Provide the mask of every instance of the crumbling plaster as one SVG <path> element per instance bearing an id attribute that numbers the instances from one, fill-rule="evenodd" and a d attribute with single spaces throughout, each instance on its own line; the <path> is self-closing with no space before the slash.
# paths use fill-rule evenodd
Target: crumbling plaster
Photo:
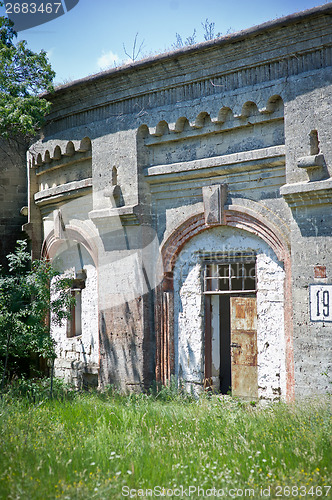
<path id="1" fill-rule="evenodd" d="M 94 264 L 98 267 L 98 298 L 100 343 L 99 372 L 101 384 L 114 383 L 124 388 L 147 387 L 153 379 L 158 348 L 158 303 L 154 303 L 154 288 L 158 287 L 163 274 L 155 270 L 158 254 L 180 226 L 189 224 L 204 211 L 202 193 L 205 187 L 228 184 L 226 209 L 246 225 L 246 216 L 260 223 L 251 230 L 262 235 L 268 225 L 268 238 L 283 241 L 281 252 L 287 253 L 285 264 L 287 304 L 282 303 L 282 266 L 264 243 L 252 234 L 242 241 L 237 230 L 223 227 L 236 248 L 237 244 L 256 247 L 260 288 L 257 293 L 260 332 L 258 342 L 260 360 L 259 383 L 261 397 L 275 397 L 279 390 L 292 398 L 294 386 L 292 340 L 294 336 L 295 395 L 310 395 L 313 391 L 326 392 L 329 386 L 326 374 L 329 368 L 330 324 L 312 323 L 309 313 L 309 285 L 314 282 L 314 266 L 326 266 L 326 283 L 331 283 L 331 186 L 332 145 L 330 121 L 331 85 L 331 3 L 320 7 L 194 47 L 159 56 L 62 86 L 51 95 L 52 109 L 40 140 L 30 149 L 29 178 L 29 223 L 25 226 L 31 237 L 34 257 L 38 257 L 62 231 L 54 212 L 60 210 L 66 233 L 79 235 L 78 240 L 93 241 Z M 186 270 L 185 264 L 177 261 L 176 310 L 177 374 L 181 370 L 191 383 L 202 383 L 202 298 L 198 299 L 202 268 L 195 256 L 187 258 L 193 267 Z M 311 155 L 310 138 L 313 131 L 317 133 L 323 168 L 317 170 L 313 181 L 303 159 Z M 161 323 L 167 334 L 172 334 L 172 290 L 167 276 L 162 305 L 169 305 Z M 219 246 L 224 237 L 208 237 L 203 246 L 203 235 L 218 233 L 220 228 L 201 232 L 199 247 Z M 278 318 L 279 327 L 284 306 L 286 347 L 273 318 Z M 276 364 L 272 370 L 266 348 Z M 113 168 L 117 171 L 117 186 L 113 181 Z M 179 328 L 185 331 L 183 347 Z M 286 351 L 287 377 L 283 364 Z M 181 234 L 174 238 L 181 246 Z M 189 358 L 188 341 L 193 352 Z M 188 333 L 194 321 L 195 329 Z"/>
<path id="2" fill-rule="evenodd" d="M 55 342 L 56 357 L 55 361 L 54 370 L 55 375 L 80 388 L 84 385 L 84 376 L 96 375 L 96 383 L 98 386 L 99 358 L 98 311 L 97 272 L 92 260 L 88 253 L 82 246 L 76 245 L 72 245 L 70 249 L 63 249 L 54 262 L 55 267 L 65 276 L 75 277 L 76 273 L 84 270 L 86 274 L 85 286 L 81 292 L 82 316 L 82 332 L 80 336 L 68 337 L 68 319 L 64 319 L 60 325 L 52 323 L 52 335 Z"/>
<path id="3" fill-rule="evenodd" d="M 202 255 L 209 251 L 211 255 L 220 253 L 253 252 L 257 253 L 257 311 L 258 387 L 260 399 L 273 399 L 281 396 L 285 397 L 286 385 L 284 328 L 284 272 L 283 265 L 279 262 L 271 248 L 260 239 L 240 229 L 224 227 L 207 229 L 198 235 L 193 237 L 184 247 L 179 255 L 174 268 L 174 305 L 175 373 L 185 384 L 188 389 L 197 392 L 204 382 L 204 340 L 203 336 L 204 326 L 203 269 Z"/>

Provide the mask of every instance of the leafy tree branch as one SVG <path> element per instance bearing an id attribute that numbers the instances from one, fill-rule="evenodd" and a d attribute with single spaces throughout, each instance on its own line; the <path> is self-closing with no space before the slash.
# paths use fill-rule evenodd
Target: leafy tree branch
<path id="1" fill-rule="evenodd" d="M 33 355 L 37 355 L 47 359 L 55 359 L 54 341 L 50 335 L 50 323 L 47 319 L 51 313 L 53 323 L 60 323 L 69 316 L 69 312 L 74 300 L 71 294 L 72 279 L 68 277 L 62 277 L 57 273 L 48 261 L 42 260 L 31 261 L 30 255 L 27 251 L 27 241 L 18 241 L 15 252 L 7 256 L 9 273 L 5 273 L 1 269 L 0 282 L 0 368 L 2 364 L 2 377 L 1 388 L 3 388 L 4 382 L 8 369 L 9 360 L 15 361 Z"/>
<path id="2" fill-rule="evenodd" d="M 0 16 L 0 136 L 6 139 L 21 135 L 27 138 L 33 137 L 42 124 L 45 116 L 49 111 L 51 104 L 39 96 L 42 92 L 52 92 L 53 88 L 52 82 L 55 75 L 47 58 L 46 51 L 35 53 L 28 48 L 25 41 L 21 41 L 16 44 L 14 42 L 17 35 L 15 31 L 13 22 L 4 16 Z M 4 2 L 0 2 L 1 7 Z"/>

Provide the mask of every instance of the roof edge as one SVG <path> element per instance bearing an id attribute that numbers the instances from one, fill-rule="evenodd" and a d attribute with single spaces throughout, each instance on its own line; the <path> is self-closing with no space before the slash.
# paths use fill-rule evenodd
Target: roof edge
<path id="1" fill-rule="evenodd" d="M 44 93 L 39 96 L 47 99 L 63 93 L 67 91 L 90 83 L 99 81 L 119 74 L 123 74 L 169 60 L 192 53 L 210 49 L 214 47 L 221 46 L 236 42 L 248 37 L 257 35 L 269 30 L 278 28 L 299 22 L 306 18 L 315 17 L 326 14 L 332 15 L 332 1 L 327 4 L 323 5 L 295 13 L 242 30 L 222 37 L 177 49 L 173 51 L 162 53 L 131 63 L 103 71 L 97 73 L 56 87 L 53 93 Z"/>

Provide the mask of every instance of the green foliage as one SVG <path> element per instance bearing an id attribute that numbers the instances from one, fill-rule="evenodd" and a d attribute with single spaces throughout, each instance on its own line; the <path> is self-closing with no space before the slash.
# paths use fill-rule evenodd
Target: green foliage
<path id="1" fill-rule="evenodd" d="M 6 387 L 3 396 L 3 401 L 8 404 L 14 401 L 24 401 L 28 403 L 41 403 L 51 398 L 52 399 L 63 401 L 68 401 L 73 400 L 77 393 L 71 385 L 65 383 L 62 379 L 54 378 L 52 380 L 49 378 L 42 378 L 30 379 L 23 376 L 22 377 L 13 379 Z"/>
<path id="2" fill-rule="evenodd" d="M 49 111 L 50 103 L 46 100 L 37 96 L 43 92 L 49 92 L 53 90 L 52 81 L 55 75 L 47 59 L 46 52 L 42 50 L 36 54 L 27 47 L 26 41 L 21 41 L 15 44 L 14 40 L 17 35 L 11 21 L 5 17 L 0 16 L 0 135 L 4 138 L 12 138 L 18 135 L 22 135 L 26 137 L 32 137 L 41 126 L 45 115 Z M 0 2 L 0 6 L 4 3 Z"/>
<path id="3" fill-rule="evenodd" d="M 49 359 L 54 359 L 55 355 L 54 348 L 54 342 L 50 335 L 49 329 L 48 314 L 52 313 L 52 320 L 59 323 L 67 316 L 73 300 L 70 292 L 71 278 L 60 278 L 49 262 L 42 260 L 37 260 L 31 263 L 31 258 L 27 250 L 27 241 L 19 241 L 15 252 L 7 256 L 9 272 L 0 274 L 0 358 L 2 362 L 2 371 L 5 372 L 8 359 L 15 363 L 15 359 L 27 358 L 32 355 L 42 356 Z M 51 281 L 52 283 L 52 299 L 51 296 Z"/>
<path id="4" fill-rule="evenodd" d="M 171 375 L 171 378 L 167 385 L 164 385 L 160 383 L 153 383 L 150 389 L 149 394 L 156 400 L 166 402 L 175 401 L 190 402 L 195 401 L 195 397 L 191 394 L 187 392 L 185 388 L 179 380 L 175 377 Z"/>
<path id="5" fill-rule="evenodd" d="M 224 489 L 223 498 L 230 498 L 229 490 L 254 488 L 256 494 L 250 498 L 261 498 L 260 489 L 271 487 L 269 498 L 277 498 L 277 487 L 305 487 L 307 492 L 313 486 L 315 492 L 331 483 L 330 439 L 331 435 L 331 414 L 329 400 L 311 400 L 302 404 L 290 405 L 278 403 L 265 407 L 240 406 L 231 398 L 203 398 L 191 403 L 176 401 L 166 403 L 146 397 L 123 396 L 115 399 L 95 394 L 78 394 L 70 401 L 47 400 L 41 404 L 30 404 L 25 400 L 0 401 L 0 498 L 16 498 L 42 500 L 59 498 L 80 499 L 94 498 L 99 500 L 123 498 L 122 487 L 152 489 L 158 486 L 172 489 L 176 486 Z M 301 498 L 294 488 L 291 497 Z M 191 498 L 203 498 L 197 493 L 192 493 Z M 326 488 L 322 497 L 330 498 Z M 290 496 L 282 493 L 278 496 L 285 498 Z M 308 494 L 309 499 L 317 496 Z"/>

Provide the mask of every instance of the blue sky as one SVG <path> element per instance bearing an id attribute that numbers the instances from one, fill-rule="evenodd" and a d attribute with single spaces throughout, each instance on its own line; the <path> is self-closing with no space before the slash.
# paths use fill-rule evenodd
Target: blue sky
<path id="1" fill-rule="evenodd" d="M 108 67 L 114 67 L 114 62 L 118 65 L 127 59 L 122 45 L 126 45 L 127 52 L 131 52 L 135 36 L 138 31 L 138 43 L 143 42 L 143 55 L 149 55 L 169 49 L 176 40 L 176 33 L 181 34 L 183 38 L 190 36 L 196 27 L 197 33 L 197 41 L 203 41 L 203 32 L 201 24 L 206 18 L 214 22 L 216 31 L 225 34 L 228 30 L 237 31 L 296 12 L 327 3 L 323 0 L 232 0 L 162 0 L 80 0 L 77 6 L 64 15 L 43 25 L 20 32 L 19 39 L 26 39 L 30 48 L 35 51 L 46 50 L 53 67 L 57 74 L 55 83 L 63 83 L 90 75 Z"/>

